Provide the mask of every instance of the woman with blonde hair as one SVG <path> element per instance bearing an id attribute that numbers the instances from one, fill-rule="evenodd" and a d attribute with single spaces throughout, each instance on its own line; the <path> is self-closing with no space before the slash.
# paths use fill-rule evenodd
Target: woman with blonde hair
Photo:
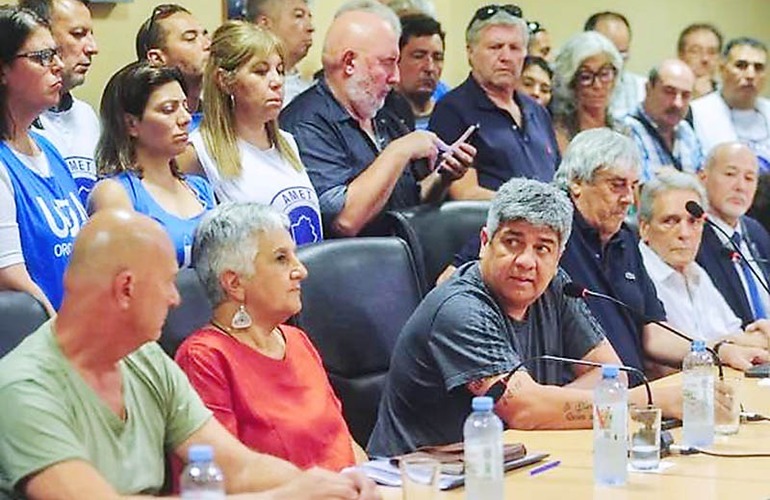
<path id="1" fill-rule="evenodd" d="M 218 28 L 213 35 L 208 64 L 204 76 L 203 120 L 200 128 L 190 135 L 191 146 L 179 160 L 184 171 L 206 174 L 220 201 L 256 202 L 271 206 L 289 217 L 291 238 L 299 245 L 322 240 L 321 217 L 317 195 L 300 160 L 296 143 L 291 135 L 279 129 L 277 119 L 282 107 L 284 74 L 282 45 L 275 35 L 251 23 L 240 21 L 228 21 Z"/>

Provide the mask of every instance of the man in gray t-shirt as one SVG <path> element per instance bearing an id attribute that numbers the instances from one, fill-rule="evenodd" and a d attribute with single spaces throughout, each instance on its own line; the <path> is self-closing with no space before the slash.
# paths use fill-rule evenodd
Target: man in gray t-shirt
<path id="1" fill-rule="evenodd" d="M 582 301 L 565 297 L 561 290 L 569 278 L 557 265 L 570 233 L 572 221 L 572 205 L 564 193 L 549 185 L 533 180 L 514 178 L 501 187 L 492 202 L 486 225 L 481 234 L 480 261 L 462 266 L 452 279 L 429 294 L 404 326 L 395 349 L 377 421 L 368 446 L 370 454 L 390 456 L 410 451 L 421 446 L 461 441 L 463 421 L 470 411 L 472 396 L 485 394 L 494 384 L 502 384 L 504 389 L 495 406 L 495 411 L 509 427 L 558 429 L 591 427 L 591 390 L 598 377 L 598 370 L 580 366 L 566 367 L 536 362 L 508 377 L 508 372 L 524 359 L 543 354 L 566 356 L 604 363 L 620 364 L 619 358 L 605 337 L 601 328 Z M 636 389 L 631 391 L 630 399 L 643 404 L 645 394 Z"/>

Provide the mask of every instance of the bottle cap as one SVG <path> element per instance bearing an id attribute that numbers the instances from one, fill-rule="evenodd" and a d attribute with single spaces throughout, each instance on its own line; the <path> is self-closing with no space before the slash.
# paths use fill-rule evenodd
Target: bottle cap
<path id="1" fill-rule="evenodd" d="M 617 378 L 619 373 L 619 367 L 616 365 L 606 364 L 602 366 L 602 378 Z"/>
<path id="2" fill-rule="evenodd" d="M 491 411 L 494 405 L 492 397 L 482 396 L 472 398 L 472 411 Z"/>
<path id="3" fill-rule="evenodd" d="M 696 352 L 701 352 L 705 351 L 705 341 L 703 340 L 693 340 L 691 347 L 691 351 Z"/>
<path id="4" fill-rule="evenodd" d="M 212 446 L 208 445 L 192 445 L 188 450 L 188 458 L 190 462 L 203 462 L 212 461 L 213 457 L 213 450 Z"/>

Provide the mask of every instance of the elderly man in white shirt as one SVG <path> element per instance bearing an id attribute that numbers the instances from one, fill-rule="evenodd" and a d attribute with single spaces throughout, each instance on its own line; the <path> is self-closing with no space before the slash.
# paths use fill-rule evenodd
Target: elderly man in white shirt
<path id="1" fill-rule="evenodd" d="M 747 326 L 746 331 L 741 331 L 741 321 L 734 313 L 703 268 L 694 261 L 702 238 L 704 220 L 691 216 L 684 207 L 688 201 L 694 201 L 705 207 L 707 203 L 706 192 L 697 177 L 671 169 L 665 169 L 643 186 L 639 215 L 640 241 L 639 245 L 645 266 L 656 288 L 659 300 L 664 304 L 668 323 L 691 337 L 708 341 L 723 341 L 768 348 L 770 339 L 770 321 L 759 320 Z"/>

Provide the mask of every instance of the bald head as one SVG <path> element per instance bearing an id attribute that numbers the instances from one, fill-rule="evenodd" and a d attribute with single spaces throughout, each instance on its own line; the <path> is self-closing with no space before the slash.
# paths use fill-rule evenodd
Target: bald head
<path id="1" fill-rule="evenodd" d="M 734 227 L 737 223 L 740 217 L 746 213 L 752 205 L 758 182 L 758 164 L 756 156 L 748 147 L 738 142 L 728 142 L 716 146 L 709 154 L 700 175 L 707 192 L 711 212 L 727 223 Z"/>
<path id="2" fill-rule="evenodd" d="M 127 269 L 136 270 L 151 266 L 168 258 L 175 260 L 174 249 L 165 231 L 156 221 L 142 214 L 120 210 L 104 210 L 96 213 L 81 230 L 74 245 L 73 252 L 65 277 L 65 283 L 68 287 L 87 282 L 91 286 L 101 284 L 108 285 L 117 273 Z"/>
<path id="3" fill-rule="evenodd" d="M 357 120 L 371 120 L 383 105 L 390 90 L 399 82 L 398 61 L 399 53 L 398 40 L 399 34 L 386 17 L 377 12 L 366 10 L 345 10 L 337 15 L 329 28 L 324 45 L 323 59 L 324 75 L 330 87 L 342 106 Z M 381 8 L 388 9 L 378 3 Z"/>
<path id="4" fill-rule="evenodd" d="M 645 100 L 643 104 L 645 111 L 659 127 L 663 133 L 673 133 L 673 129 L 683 120 L 687 113 L 695 84 L 695 77 L 689 66 L 679 59 L 666 59 L 653 68 L 650 72 L 646 88 Z"/>

